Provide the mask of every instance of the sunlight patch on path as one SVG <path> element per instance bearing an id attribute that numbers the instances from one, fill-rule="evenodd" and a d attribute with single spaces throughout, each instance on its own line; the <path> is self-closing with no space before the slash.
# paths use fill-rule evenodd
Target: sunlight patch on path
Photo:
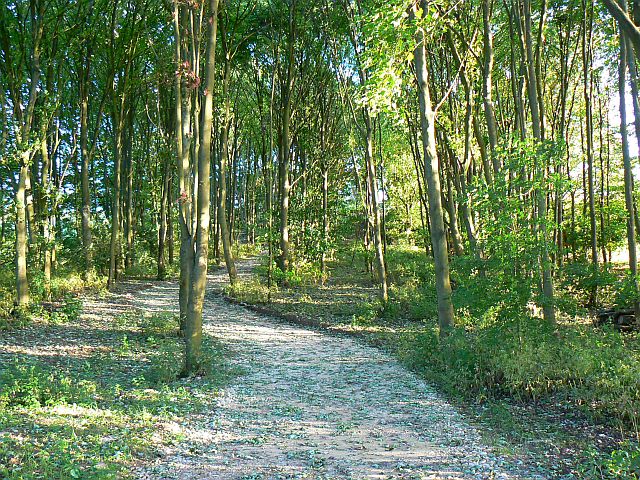
<path id="1" fill-rule="evenodd" d="M 205 303 L 205 330 L 235 351 L 232 361 L 248 372 L 222 393 L 216 410 L 208 418 L 185 419 L 186 442 L 165 451 L 163 457 L 140 473 L 139 479 L 242 479 L 246 480 L 303 478 L 314 479 L 489 479 L 544 478 L 531 475 L 520 476 L 482 445 L 478 432 L 464 421 L 463 417 L 435 391 L 384 353 L 350 338 L 338 337 L 286 324 L 227 303 L 218 295 L 208 294 Z M 140 301 L 167 305 L 160 298 L 164 294 L 178 295 L 169 288 L 155 296 L 145 293 Z M 211 276 L 210 284 L 219 287 L 225 279 L 223 270 Z"/>

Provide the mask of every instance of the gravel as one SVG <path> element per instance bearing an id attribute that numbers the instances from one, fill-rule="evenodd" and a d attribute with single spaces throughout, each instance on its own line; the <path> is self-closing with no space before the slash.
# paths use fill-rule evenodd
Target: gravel
<path id="1" fill-rule="evenodd" d="M 184 436 L 183 441 L 164 449 L 160 458 L 134 472 L 138 479 L 494 479 L 541 479 L 546 477 L 522 471 L 522 467 L 503 460 L 482 443 L 479 432 L 435 390 L 388 355 L 353 338 L 339 336 L 294 325 L 232 305 L 216 293 L 226 280 L 224 269 L 210 276 L 204 315 L 205 330 L 233 351 L 231 362 L 245 371 L 221 392 L 216 408 L 207 415 L 184 419 L 180 426 Z M 139 294 L 139 307 L 152 309 L 173 308 L 177 303 L 177 285 L 164 283 Z"/>

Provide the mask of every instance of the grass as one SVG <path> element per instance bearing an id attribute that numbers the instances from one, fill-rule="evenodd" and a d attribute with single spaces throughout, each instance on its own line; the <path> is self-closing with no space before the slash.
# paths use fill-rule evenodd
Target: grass
<path id="1" fill-rule="evenodd" d="M 433 266 L 418 248 L 390 246 L 387 251 L 391 301 L 383 309 L 376 298 L 377 288 L 361 254 L 346 250 L 338 251 L 330 266 L 329 280 L 323 286 L 314 270 L 306 265 L 289 273 L 289 287 L 276 286 L 269 292 L 266 287 L 266 264 L 258 267 L 253 278 L 230 289 L 228 293 L 248 303 L 265 304 L 270 299 L 269 308 L 280 313 L 295 314 L 315 319 L 330 329 L 357 334 L 373 344 L 385 348 L 445 393 L 478 421 L 489 440 L 502 452 L 540 464 L 559 475 L 571 472 L 583 478 L 636 478 L 640 474 L 638 440 L 640 416 L 640 340 L 636 337 L 605 329 L 594 329 L 586 319 L 587 310 L 581 307 L 587 290 L 567 272 L 560 291 L 560 323 L 556 328 L 547 326 L 533 314 L 530 307 L 531 282 L 514 280 L 495 271 L 482 277 L 474 273 L 474 259 L 458 258 L 452 263 L 452 279 L 455 286 L 454 297 L 459 329 L 445 341 L 438 339 L 436 323 L 437 317 Z M 608 286 L 602 288 L 614 303 L 616 279 L 610 276 Z"/>
<path id="2" fill-rule="evenodd" d="M 179 443 L 184 436 L 180 422 L 188 415 L 211 409 L 221 386 L 238 373 L 227 366 L 224 349 L 210 338 L 205 338 L 205 359 L 201 376 L 184 379 L 178 378 L 182 352 L 181 340 L 177 335 L 177 317 L 168 313 L 145 314 L 129 311 L 105 319 L 85 330 L 83 318 L 70 319 L 63 324 L 37 324 L 30 327 L 35 337 L 30 339 L 27 331 L 19 343 L 21 353 L 2 354 L 0 365 L 0 479 L 101 479 L 130 478 L 132 468 L 141 460 L 153 458 L 161 446 Z M 56 350 L 55 345 L 78 345 L 78 351 Z M 52 344 L 47 355 L 37 354 L 38 345 Z"/>

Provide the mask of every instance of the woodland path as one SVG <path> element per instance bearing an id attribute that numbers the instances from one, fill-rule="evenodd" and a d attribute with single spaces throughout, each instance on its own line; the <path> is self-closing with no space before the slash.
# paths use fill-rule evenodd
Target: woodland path
<path id="1" fill-rule="evenodd" d="M 228 303 L 217 293 L 226 281 L 226 271 L 222 269 L 210 276 L 204 314 L 205 330 L 233 351 L 232 361 L 244 370 L 221 394 L 217 409 L 205 417 L 185 419 L 186 438 L 176 446 L 167 448 L 156 462 L 137 471 L 136 476 L 141 479 L 285 479 L 294 478 L 327 479 L 531 479 L 544 477 L 524 474 L 493 455 L 482 443 L 478 432 L 437 392 L 386 354 L 355 339 L 337 336 L 289 324 Z M 172 308 L 177 303 L 177 285 L 165 282 L 139 293 L 138 307 L 151 310 Z M 241 274 L 247 275 L 252 265 L 246 262 L 240 265 Z"/>

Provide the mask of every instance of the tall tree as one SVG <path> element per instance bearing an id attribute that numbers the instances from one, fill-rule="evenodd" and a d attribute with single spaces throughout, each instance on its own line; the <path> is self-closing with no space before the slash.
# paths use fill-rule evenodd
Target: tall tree
<path id="1" fill-rule="evenodd" d="M 200 145 L 197 166 L 198 183 L 197 196 L 197 223 L 194 240 L 195 246 L 194 260 L 190 277 L 189 296 L 185 329 L 185 343 L 186 347 L 185 362 L 185 374 L 193 374 L 200 368 L 202 337 L 202 313 L 207 280 L 210 212 L 210 179 L 211 145 L 213 118 L 213 97 L 216 85 L 215 78 L 215 58 L 217 38 L 218 12 L 218 0 L 209 0 L 206 21 L 208 28 L 204 70 L 205 76 L 204 102 L 200 130 Z"/>
<path id="2" fill-rule="evenodd" d="M 426 0 L 422 0 L 413 4 L 412 13 L 417 25 L 415 40 L 414 61 L 418 86 L 423 151 L 429 208 L 430 228 L 432 246 L 436 275 L 436 284 L 438 308 L 438 319 L 441 336 L 446 336 L 454 325 L 454 315 L 449 268 L 447 240 L 444 225 L 439 163 L 436 147 L 435 124 L 435 114 L 432 105 L 429 83 L 429 72 L 427 67 L 426 38 L 424 28 L 421 22 L 428 11 L 428 5 Z"/>

